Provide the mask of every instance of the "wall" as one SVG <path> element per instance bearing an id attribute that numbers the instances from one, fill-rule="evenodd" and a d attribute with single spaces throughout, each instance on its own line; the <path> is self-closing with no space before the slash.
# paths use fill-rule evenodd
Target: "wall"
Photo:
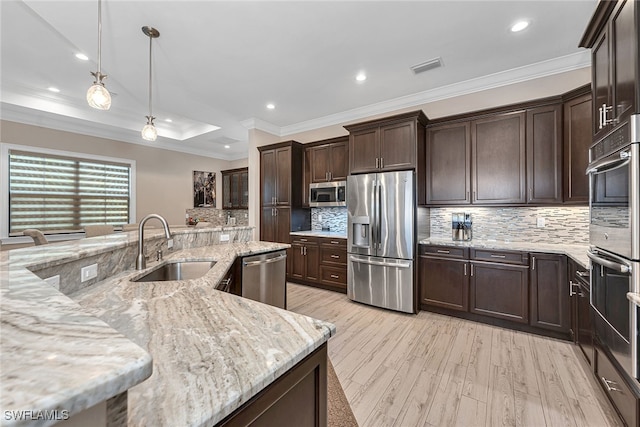
<path id="1" fill-rule="evenodd" d="M 4 143 L 16 144 L 82 153 L 130 159 L 136 160 L 136 197 L 137 221 L 149 213 L 158 213 L 165 217 L 170 224 L 184 224 L 185 210 L 193 206 L 192 189 L 192 174 L 194 170 L 216 172 L 216 185 L 217 203 L 220 207 L 222 186 L 220 170 L 246 166 L 246 160 L 231 162 L 214 158 L 181 153 L 173 151 L 117 141 L 6 121 L 0 121 L 0 141 Z"/>
<path id="2" fill-rule="evenodd" d="M 588 244 L 589 207 L 541 207 L 493 208 L 460 207 L 452 208 L 430 208 L 430 237 L 435 238 L 451 239 L 451 213 L 468 212 L 472 214 L 472 224 L 473 240 L 524 241 L 538 243 L 565 244 Z M 537 218 L 545 218 L 545 228 L 537 228 Z"/>

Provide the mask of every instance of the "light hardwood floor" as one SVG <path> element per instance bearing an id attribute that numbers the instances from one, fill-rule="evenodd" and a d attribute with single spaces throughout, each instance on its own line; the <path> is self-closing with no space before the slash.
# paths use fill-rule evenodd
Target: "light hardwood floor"
<path id="1" fill-rule="evenodd" d="M 533 426 L 618 426 L 622 424 L 596 381 L 579 349 L 571 343 L 510 330 L 423 311 L 416 315 L 398 313 L 351 302 L 344 294 L 288 283 L 288 310 L 335 323 L 338 333 L 329 340 L 329 356 L 360 426 Z"/>

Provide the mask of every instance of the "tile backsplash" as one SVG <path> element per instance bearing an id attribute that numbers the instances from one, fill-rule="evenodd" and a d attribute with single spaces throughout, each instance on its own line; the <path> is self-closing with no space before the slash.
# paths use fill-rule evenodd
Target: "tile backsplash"
<path id="1" fill-rule="evenodd" d="M 207 222 L 214 226 L 219 226 L 228 225 L 228 218 L 235 218 L 235 226 L 244 226 L 248 225 L 248 210 L 227 210 L 212 208 L 190 208 L 186 209 L 186 213 L 189 217 L 196 218 L 202 222 Z"/>
<path id="2" fill-rule="evenodd" d="M 550 207 L 478 208 L 474 207 L 430 208 L 430 237 L 437 238 L 451 239 L 451 229 L 452 213 L 469 212 L 472 216 L 473 240 L 523 241 L 552 243 L 557 244 L 588 244 L 589 207 Z M 544 218 L 545 227 L 537 227 L 538 218 Z"/>
<path id="3" fill-rule="evenodd" d="M 311 208 L 311 222 L 312 230 L 320 230 L 324 227 L 329 227 L 330 231 L 334 232 L 343 233 L 346 235 L 347 229 L 347 207 L 328 207 L 326 208 Z"/>

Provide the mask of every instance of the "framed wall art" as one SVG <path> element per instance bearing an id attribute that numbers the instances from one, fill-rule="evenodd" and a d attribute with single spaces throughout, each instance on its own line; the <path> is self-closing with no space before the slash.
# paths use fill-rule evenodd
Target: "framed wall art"
<path id="1" fill-rule="evenodd" d="M 209 207 L 216 208 L 216 173 L 214 172 L 193 171 L 193 195 L 194 201 L 193 208 L 204 207 Z"/>

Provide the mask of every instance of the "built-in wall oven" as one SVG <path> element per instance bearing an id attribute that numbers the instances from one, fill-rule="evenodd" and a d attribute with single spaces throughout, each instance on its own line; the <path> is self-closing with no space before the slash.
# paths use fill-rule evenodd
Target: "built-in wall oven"
<path id="1" fill-rule="evenodd" d="M 599 340 L 609 351 L 631 378 L 640 378 L 638 327 L 638 308 L 626 297 L 629 292 L 640 293 L 640 115 L 635 115 L 604 138 L 593 145 L 590 150 L 590 163 L 587 171 L 590 182 L 590 220 L 589 227 L 590 247 L 588 255 L 591 262 L 590 282 L 591 286 L 591 305 L 595 312 L 595 332 Z"/>

